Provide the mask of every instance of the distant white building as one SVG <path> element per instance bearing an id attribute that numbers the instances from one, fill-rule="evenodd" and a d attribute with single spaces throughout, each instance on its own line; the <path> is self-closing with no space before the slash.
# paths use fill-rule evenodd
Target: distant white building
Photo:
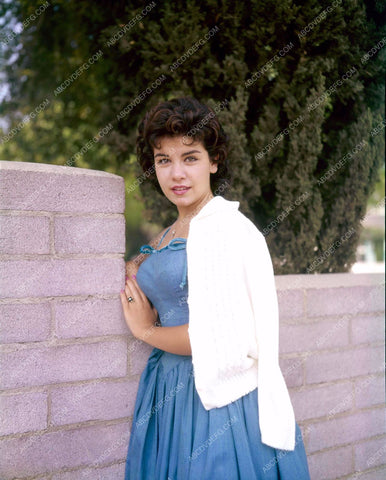
<path id="1" fill-rule="evenodd" d="M 385 198 L 378 205 L 369 209 L 362 222 L 364 228 L 372 231 L 381 233 L 383 240 L 383 255 L 381 259 L 377 259 L 376 256 L 375 240 L 370 233 L 369 238 L 364 239 L 357 249 L 357 262 L 351 267 L 351 272 L 356 273 L 360 273 L 385 272 Z M 379 235 L 377 235 L 377 242 L 379 239 Z"/>

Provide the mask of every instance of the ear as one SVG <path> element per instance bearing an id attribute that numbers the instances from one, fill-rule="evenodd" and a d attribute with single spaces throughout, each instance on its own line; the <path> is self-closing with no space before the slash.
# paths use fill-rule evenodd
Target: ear
<path id="1" fill-rule="evenodd" d="M 216 173 L 218 169 L 218 163 L 219 154 L 217 154 L 214 160 L 211 160 L 210 171 L 212 173 Z"/>

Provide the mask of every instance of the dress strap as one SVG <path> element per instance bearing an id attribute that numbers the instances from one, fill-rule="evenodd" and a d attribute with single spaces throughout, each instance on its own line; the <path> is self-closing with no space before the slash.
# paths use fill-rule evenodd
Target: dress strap
<path id="1" fill-rule="evenodd" d="M 159 247 L 162 242 L 163 239 L 171 227 L 169 227 L 164 233 L 161 238 L 157 246 L 157 248 Z"/>

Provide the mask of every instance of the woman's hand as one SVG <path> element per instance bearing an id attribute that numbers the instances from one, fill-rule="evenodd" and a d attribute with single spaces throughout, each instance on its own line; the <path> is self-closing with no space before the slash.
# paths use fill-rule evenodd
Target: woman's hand
<path id="1" fill-rule="evenodd" d="M 155 323 L 158 315 L 156 308 L 151 306 L 146 296 L 139 286 L 134 275 L 126 279 L 125 290 L 121 290 L 120 296 L 124 314 L 125 320 L 134 337 L 141 339 L 146 335 L 146 331 L 155 327 Z M 129 302 L 127 298 L 131 296 L 134 301 Z"/>

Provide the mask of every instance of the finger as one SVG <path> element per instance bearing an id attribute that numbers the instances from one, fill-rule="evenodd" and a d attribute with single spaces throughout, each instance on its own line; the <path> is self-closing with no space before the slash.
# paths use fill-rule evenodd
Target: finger
<path id="1" fill-rule="evenodd" d="M 133 297 L 135 294 L 136 298 L 140 299 L 144 302 L 146 301 L 146 297 L 144 293 L 138 284 L 136 278 L 132 278 L 134 277 L 127 279 L 127 284 L 133 293 Z"/>
<path id="2" fill-rule="evenodd" d="M 127 313 L 128 311 L 128 302 L 125 290 L 124 290 L 120 292 L 120 297 L 124 313 Z"/>
<path id="3" fill-rule="evenodd" d="M 128 302 L 128 308 L 143 307 L 144 302 L 140 290 L 136 290 L 136 288 L 133 282 L 130 282 L 130 286 L 126 285 L 125 288 L 126 295 Z M 131 296 L 132 300 L 130 301 L 129 299 Z"/>
<path id="4" fill-rule="evenodd" d="M 134 292 L 133 294 L 133 288 L 126 285 L 124 290 L 126 297 L 126 299 L 128 304 L 131 303 L 128 299 L 130 296 L 134 298 L 135 301 L 136 296 Z"/>

